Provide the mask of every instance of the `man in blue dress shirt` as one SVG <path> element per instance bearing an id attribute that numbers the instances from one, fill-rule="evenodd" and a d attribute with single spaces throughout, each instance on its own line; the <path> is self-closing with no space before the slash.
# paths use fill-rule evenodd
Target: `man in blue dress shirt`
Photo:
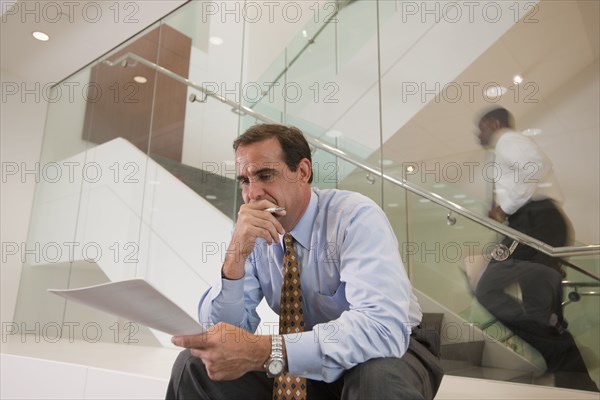
<path id="1" fill-rule="evenodd" d="M 166 398 L 239 399 L 272 399 L 273 376 L 286 373 L 307 379 L 308 399 L 433 399 L 443 376 L 436 351 L 419 328 L 422 314 L 399 254 L 397 241 L 385 214 L 373 201 L 357 192 L 311 189 L 312 175 L 311 153 L 307 142 L 298 128 L 266 124 L 252 127 L 234 142 L 237 175 L 244 198 L 222 268 L 222 278 L 203 294 L 199 306 L 199 321 L 213 327 L 202 335 L 173 338 L 173 343 L 184 348 L 174 366 Z M 256 308 L 263 297 L 275 312 L 279 314 L 283 276 L 283 233 L 292 234 L 300 272 L 303 303 L 304 332 L 280 335 L 255 334 L 260 321 Z"/>

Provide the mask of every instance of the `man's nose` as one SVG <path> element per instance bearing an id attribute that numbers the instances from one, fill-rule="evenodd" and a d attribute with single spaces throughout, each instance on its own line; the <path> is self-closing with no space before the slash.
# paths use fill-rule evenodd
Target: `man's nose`
<path id="1" fill-rule="evenodd" d="M 251 201 L 256 201 L 261 200 L 264 196 L 264 190 L 263 185 L 259 182 L 254 182 L 250 181 L 247 187 L 247 191 L 248 199 Z"/>

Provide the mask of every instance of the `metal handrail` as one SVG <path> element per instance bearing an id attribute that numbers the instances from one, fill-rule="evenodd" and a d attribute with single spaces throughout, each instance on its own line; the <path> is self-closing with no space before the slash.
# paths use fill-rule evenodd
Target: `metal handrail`
<path id="1" fill-rule="evenodd" d="M 596 282 L 587 282 L 571 281 L 563 280 L 561 284 L 565 287 L 600 287 L 600 283 Z"/>
<path id="2" fill-rule="evenodd" d="M 343 151 L 318 139 L 306 136 L 309 145 L 332 154 L 337 157 L 369 172 L 391 183 L 431 201 L 441 206 L 490 229 L 536 249 L 552 257 L 584 256 L 600 253 L 600 245 L 571 246 L 553 247 L 541 241 L 494 220 L 475 213 L 434 193 L 428 191 L 403 179 L 399 179 L 386 174 L 377 168 L 366 163 L 355 159 L 350 155 Z M 249 108 L 226 98 L 213 91 L 207 89 L 202 86 L 167 69 L 133 53 L 129 52 L 113 61 L 105 60 L 104 63 L 113 66 L 121 64 L 127 66 L 127 59 L 132 59 L 192 88 L 196 89 L 204 94 L 230 106 L 233 112 L 242 115 L 248 115 L 265 123 L 281 123 Z"/>

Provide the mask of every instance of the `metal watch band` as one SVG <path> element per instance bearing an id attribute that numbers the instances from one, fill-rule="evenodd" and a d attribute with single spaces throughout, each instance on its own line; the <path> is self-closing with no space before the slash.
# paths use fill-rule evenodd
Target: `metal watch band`
<path id="1" fill-rule="evenodd" d="M 281 335 L 272 335 L 272 343 L 271 354 L 271 358 L 282 358 L 283 356 L 283 339 Z"/>

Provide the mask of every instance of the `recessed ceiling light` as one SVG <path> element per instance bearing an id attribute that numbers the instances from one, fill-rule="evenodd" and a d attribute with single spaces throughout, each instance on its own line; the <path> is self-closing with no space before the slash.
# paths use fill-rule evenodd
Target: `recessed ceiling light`
<path id="1" fill-rule="evenodd" d="M 437 183 L 433 185 L 434 186 L 432 187 L 437 189 L 446 187 L 447 186 L 443 183 Z"/>
<path id="2" fill-rule="evenodd" d="M 430 200 L 425 198 L 422 198 L 418 200 L 420 204 L 421 203 L 424 204 L 432 202 Z"/>
<path id="3" fill-rule="evenodd" d="M 306 38 L 308 37 L 308 32 L 305 30 L 303 30 L 302 33 L 303 37 Z"/>
<path id="4" fill-rule="evenodd" d="M 463 204 L 474 204 L 476 201 L 473 199 L 465 199 L 463 202 Z"/>
<path id="5" fill-rule="evenodd" d="M 385 159 L 384 159 L 380 162 L 382 162 L 382 165 L 386 166 L 390 166 L 394 164 L 393 160 Z"/>
<path id="6" fill-rule="evenodd" d="M 143 84 L 147 83 L 147 78 L 143 76 L 135 76 L 133 79 L 134 81 L 138 83 Z"/>
<path id="7" fill-rule="evenodd" d="M 409 173 L 411 173 L 415 170 L 414 166 L 410 165 L 406 167 L 406 171 Z"/>
<path id="8" fill-rule="evenodd" d="M 528 128 L 523 131 L 522 134 L 526 136 L 536 136 L 542 133 L 542 130 L 538 128 Z"/>
<path id="9" fill-rule="evenodd" d="M 217 36 L 213 36 L 209 38 L 209 42 L 214 45 L 218 45 L 216 46 L 223 44 L 223 42 L 224 42 L 222 38 Z"/>
<path id="10" fill-rule="evenodd" d="M 399 207 L 399 203 L 388 203 L 388 207 L 394 208 Z"/>
<path id="11" fill-rule="evenodd" d="M 513 83 L 517 85 L 523 82 L 523 77 L 520 75 L 515 75 L 513 78 Z"/>
<path id="12" fill-rule="evenodd" d="M 501 86 L 490 86 L 492 87 L 487 88 L 485 92 L 486 96 L 490 98 L 495 98 L 499 97 L 503 95 L 507 92 L 508 88 Z"/>
<path id="13" fill-rule="evenodd" d="M 208 200 L 216 200 L 217 198 L 217 196 L 213 195 L 207 195 L 204 197 Z"/>
<path id="14" fill-rule="evenodd" d="M 47 41 L 51 38 L 46 33 L 38 31 L 34 32 L 32 34 L 34 38 L 40 41 Z"/>
<path id="15" fill-rule="evenodd" d="M 452 196 L 454 197 L 452 198 L 459 199 L 465 199 L 467 196 L 464 194 L 456 194 Z"/>

